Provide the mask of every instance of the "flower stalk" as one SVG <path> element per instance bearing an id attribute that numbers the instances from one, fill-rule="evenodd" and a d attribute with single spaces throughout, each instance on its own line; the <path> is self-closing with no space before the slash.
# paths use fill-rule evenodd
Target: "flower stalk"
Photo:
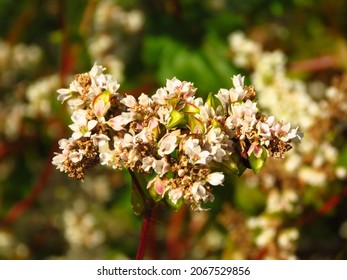
<path id="1" fill-rule="evenodd" d="M 142 188 L 141 184 L 139 180 L 134 172 L 130 171 L 132 181 L 133 193 L 139 194 L 139 201 L 135 202 L 133 200 L 133 208 L 137 202 L 138 208 L 136 211 L 134 208 L 134 212 L 142 216 L 142 222 L 140 235 L 138 243 L 137 251 L 136 256 L 136 260 L 142 260 L 144 257 L 147 245 L 149 242 L 149 233 L 151 226 L 152 215 L 153 209 L 155 205 L 154 200 L 147 196 Z"/>

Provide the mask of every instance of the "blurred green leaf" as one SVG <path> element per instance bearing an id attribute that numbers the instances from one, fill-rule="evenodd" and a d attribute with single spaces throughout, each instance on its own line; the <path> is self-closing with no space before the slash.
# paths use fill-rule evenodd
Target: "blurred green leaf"
<path id="1" fill-rule="evenodd" d="M 261 169 L 265 163 L 268 155 L 267 150 L 264 148 L 262 148 L 262 152 L 259 158 L 252 152 L 250 156 L 249 157 L 249 162 L 251 167 L 254 172 L 254 173 L 258 173 Z"/>
<path id="2" fill-rule="evenodd" d="M 138 189 L 137 186 L 133 185 L 135 184 L 133 181 L 132 185 L 131 200 L 131 204 L 133 211 L 135 215 L 139 216 L 143 214 L 145 209 L 145 204 L 144 199 Z"/>

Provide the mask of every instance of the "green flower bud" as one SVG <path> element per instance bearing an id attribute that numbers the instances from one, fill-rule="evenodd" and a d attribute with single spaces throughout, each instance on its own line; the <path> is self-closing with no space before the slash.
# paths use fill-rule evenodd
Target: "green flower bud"
<path id="1" fill-rule="evenodd" d="M 267 159 L 268 153 L 266 149 L 262 147 L 261 152 L 256 154 L 254 151 L 249 155 L 249 162 L 252 169 L 254 173 L 258 173 L 265 163 L 266 159 Z"/>
<path id="2" fill-rule="evenodd" d="M 184 108 L 180 111 L 188 114 L 196 114 L 200 112 L 200 109 L 196 106 L 194 104 L 186 103 L 184 107 Z"/>
<path id="3" fill-rule="evenodd" d="M 198 119 L 192 115 L 189 115 L 188 118 L 188 125 L 192 133 L 201 133 L 205 131 L 205 127 L 203 123 Z"/>
<path id="4" fill-rule="evenodd" d="M 110 92 L 109 90 L 105 90 L 94 99 L 92 106 L 94 112 L 98 119 L 99 118 L 104 117 L 106 114 L 111 105 L 110 102 Z"/>
<path id="5" fill-rule="evenodd" d="M 176 110 L 171 111 L 170 119 L 169 123 L 166 126 L 167 129 L 171 129 L 175 127 L 181 127 L 187 124 L 185 123 L 187 122 L 184 114 Z"/>

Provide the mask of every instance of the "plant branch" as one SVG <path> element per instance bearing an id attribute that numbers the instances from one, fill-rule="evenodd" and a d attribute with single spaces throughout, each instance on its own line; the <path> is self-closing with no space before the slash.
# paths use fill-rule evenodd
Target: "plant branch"
<path id="1" fill-rule="evenodd" d="M 52 159 L 53 158 L 49 157 L 46 162 L 44 167 L 41 172 L 35 184 L 32 189 L 28 194 L 28 195 L 11 207 L 8 212 L 4 218 L 4 222 L 7 224 L 11 224 L 15 222 L 24 212 L 28 210 L 37 199 L 47 185 L 49 179 L 53 170 Z"/>
<path id="2" fill-rule="evenodd" d="M 149 234 L 151 223 L 152 210 L 153 209 L 149 208 L 145 210 L 143 215 L 142 222 L 141 231 L 138 245 L 137 249 L 136 258 L 134 259 L 138 260 L 142 260 L 144 257 L 146 249 L 147 243 L 148 245 Z"/>
<path id="3" fill-rule="evenodd" d="M 140 183 L 134 172 L 130 170 L 130 174 L 132 179 L 133 185 L 136 189 L 140 195 L 142 199 L 144 204 L 144 208 L 142 220 L 141 230 L 137 249 L 136 256 L 136 260 L 142 260 L 144 257 L 146 249 L 146 245 L 148 244 L 149 235 L 151 223 L 154 204 L 154 201 L 147 196 L 142 188 Z"/>

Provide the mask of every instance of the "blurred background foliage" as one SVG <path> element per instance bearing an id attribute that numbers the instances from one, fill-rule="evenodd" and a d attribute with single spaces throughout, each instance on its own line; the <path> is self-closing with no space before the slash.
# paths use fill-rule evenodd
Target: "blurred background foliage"
<path id="1" fill-rule="evenodd" d="M 231 75 L 243 73 L 250 84 L 254 67 L 241 67 L 234 61 L 228 38 L 231 33 L 241 31 L 267 51 L 281 50 L 286 56 L 288 77 L 299 79 L 309 88 L 319 85 L 320 89 L 334 84 L 347 70 L 347 2 L 343 0 L 291 0 L 287 1 L 269 0 L 162 0 L 73 0 L 29 0 L 23 1 L 0 0 L 0 259 L 123 259 L 134 258 L 142 220 L 133 214 L 130 202 L 131 179 L 128 174 L 100 168 L 92 171 L 83 183 L 67 179 L 66 175 L 54 170 L 51 160 L 59 139 L 68 136 L 69 113 L 56 99 L 56 89 L 68 85 L 74 74 L 88 71 L 95 61 L 107 67 L 108 71 L 121 83 L 120 91 L 135 95 L 143 92 L 150 94 L 165 84 L 166 79 L 174 77 L 194 83 L 201 97 L 222 88 L 231 88 Z M 291 178 L 291 188 L 296 190 L 298 196 L 295 210 L 267 214 L 269 190 L 265 188 L 250 174 L 240 178 L 228 178 L 224 187 L 215 191 L 216 198 L 211 210 L 205 213 L 192 213 L 184 207 L 178 212 L 158 208 L 153 219 L 146 259 L 261 259 L 265 258 L 342 259 L 347 257 L 347 218 L 346 181 L 343 168 L 347 165 L 346 124 L 344 114 L 330 118 L 332 130 L 316 134 L 335 148 L 338 157 L 331 165 L 339 168 L 341 174 L 317 187 L 304 181 L 295 172 L 285 175 Z M 256 175 L 263 179 L 270 172 L 275 176 L 283 162 L 268 162 L 269 170 Z M 310 98 L 318 103 L 324 98 L 319 93 L 323 90 L 310 90 Z M 252 227 L 252 217 L 266 216 L 259 227 Z M 339 80 L 337 87 L 346 95 L 347 85 Z M 306 163 L 316 156 L 305 153 Z M 266 231 L 275 224 L 276 231 Z M 287 103 L 288 108 L 296 103 Z"/>

